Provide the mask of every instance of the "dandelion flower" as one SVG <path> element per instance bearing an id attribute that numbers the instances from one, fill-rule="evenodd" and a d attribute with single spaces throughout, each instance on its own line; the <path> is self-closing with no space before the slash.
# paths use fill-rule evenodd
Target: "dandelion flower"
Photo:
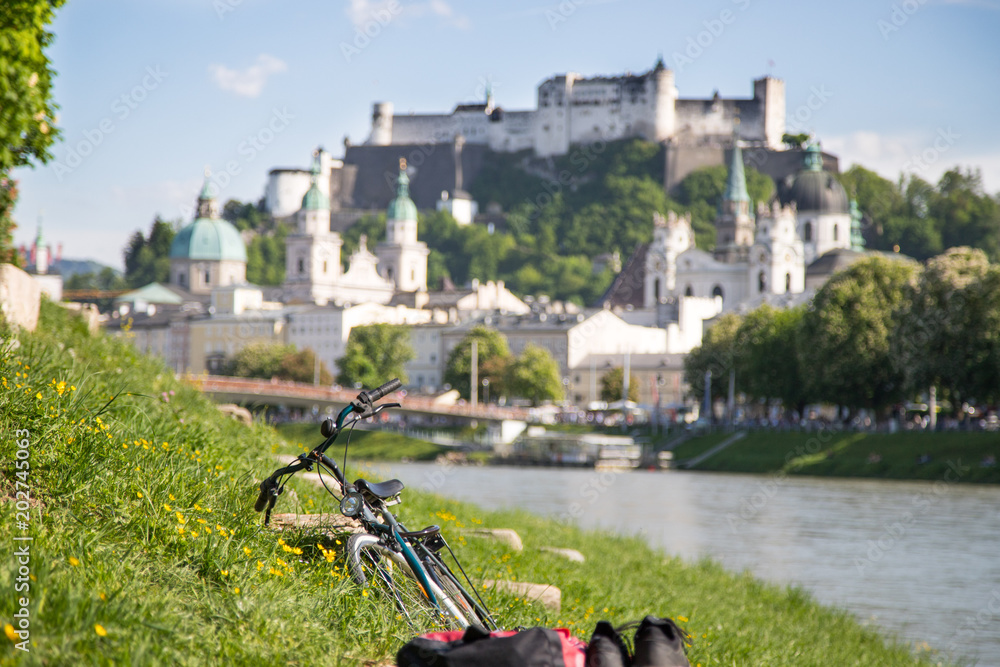
<path id="1" fill-rule="evenodd" d="M 106 593 L 102 592 L 99 595 L 99 596 L 102 601 L 106 601 L 107 599 Z"/>
<path id="2" fill-rule="evenodd" d="M 4 630 L 6 635 L 10 641 L 15 641 L 18 637 L 12 625 L 10 624 L 5 624 Z"/>
<path id="3" fill-rule="evenodd" d="M 683 623 L 689 622 L 689 619 L 687 617 L 683 616 L 678 616 L 677 619 L 682 622 L 685 622 Z"/>
<path id="4" fill-rule="evenodd" d="M 97 635 L 104 638 L 108 634 L 106 630 L 103 626 L 99 624 L 95 624 L 94 628 Z"/>
<path id="5" fill-rule="evenodd" d="M 164 503 L 163 508 L 168 512 L 172 511 L 172 509 L 170 505 L 169 504 L 165 504 Z"/>
<path id="6" fill-rule="evenodd" d="M 137 492 L 137 497 L 141 499 L 143 496 L 142 492 Z"/>
<path id="7" fill-rule="evenodd" d="M 239 587 L 235 587 L 234 591 L 236 594 L 240 594 L 240 592 L 241 592 Z"/>
<path id="8" fill-rule="evenodd" d="M 80 561 L 75 557 L 70 557 L 69 560 L 70 565 L 75 567 L 79 565 Z"/>
<path id="9" fill-rule="evenodd" d="M 177 520 L 180 524 L 183 524 L 187 522 L 187 520 L 183 515 L 183 514 L 179 511 L 175 513 Z"/>
<path id="10" fill-rule="evenodd" d="M 251 556 L 252 552 L 252 550 L 248 547 L 245 546 L 243 550 L 244 550 L 244 552 L 248 557 Z"/>

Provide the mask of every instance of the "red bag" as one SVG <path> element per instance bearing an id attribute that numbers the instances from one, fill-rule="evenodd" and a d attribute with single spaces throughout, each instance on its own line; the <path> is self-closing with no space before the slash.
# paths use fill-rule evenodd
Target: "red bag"
<path id="1" fill-rule="evenodd" d="M 429 633 L 413 639 L 403 646 L 396 655 L 397 667 L 585 667 L 586 643 L 572 636 L 566 628 L 554 629 L 535 627 L 520 631 L 496 631 L 488 633 L 475 625 L 464 630 Z"/>

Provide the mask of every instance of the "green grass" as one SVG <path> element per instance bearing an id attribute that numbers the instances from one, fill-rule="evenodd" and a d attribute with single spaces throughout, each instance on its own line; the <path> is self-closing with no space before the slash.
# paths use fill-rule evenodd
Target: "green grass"
<path id="1" fill-rule="evenodd" d="M 974 483 L 1000 483 L 1000 468 L 979 465 L 986 456 L 1000 457 L 1000 433 L 992 432 L 961 433 L 957 432 L 932 433 L 908 432 L 893 434 L 873 434 L 846 432 L 795 433 L 794 432 L 750 432 L 746 437 L 699 464 L 697 470 L 760 473 L 784 472 L 803 475 L 938 480 L 945 478 Z M 675 459 L 690 458 L 721 442 L 729 434 L 711 434 L 690 440 L 675 450 Z M 919 463 L 918 459 L 925 455 L 931 457 L 928 463 Z"/>
<path id="2" fill-rule="evenodd" d="M 674 459 L 675 462 L 681 462 L 695 457 L 707 451 L 725 440 L 733 434 L 730 433 L 720 432 L 692 438 L 686 441 L 677 446 L 673 449 Z"/>
<path id="3" fill-rule="evenodd" d="M 349 458 L 376 461 L 390 461 L 406 459 L 417 461 L 433 461 L 440 454 L 450 450 L 446 447 L 396 433 L 373 431 L 355 429 L 351 437 L 348 453 Z M 277 425 L 276 429 L 279 435 L 288 442 L 290 446 L 280 449 L 282 453 L 298 453 L 310 450 L 324 440 L 319 432 L 319 425 L 310 423 L 286 423 Z M 343 454 L 343 444 L 346 440 L 346 432 L 327 452 L 338 461 Z"/>
<path id="4" fill-rule="evenodd" d="M 0 446 L 2 475 L 0 537 L 9 546 L 15 536 L 31 535 L 30 590 L 19 594 L 30 599 L 30 654 L 14 650 L 12 641 L 0 651 L 1 664 L 194 665 L 357 665 L 390 657 L 412 633 L 388 604 L 365 597 L 345 573 L 341 544 L 307 531 L 278 533 L 264 527 L 252 508 L 257 480 L 274 469 L 273 455 L 282 445 L 279 436 L 267 426 L 245 427 L 221 415 L 207 399 L 177 381 L 160 363 L 138 355 L 127 344 L 87 335 L 82 325 L 51 304 L 44 304 L 41 333 L 18 336 L 16 350 L 8 332 L 0 331 Z M 565 625 L 585 639 L 601 617 L 618 624 L 650 613 L 673 616 L 692 634 L 691 665 L 926 665 L 932 662 L 858 624 L 848 613 L 816 605 L 803 591 L 764 584 L 747 575 L 732 575 L 709 561 L 690 564 L 663 555 L 637 539 L 617 538 L 517 512 L 485 512 L 473 506 L 409 490 L 397 514 L 412 527 L 440 523 L 472 576 L 552 583 L 563 589 L 563 611 L 554 614 L 514 597 L 493 593 L 486 597 L 503 625 Z M 305 480 L 294 480 L 295 498 L 283 495 L 278 511 L 314 512 L 333 508 L 330 499 Z M 9 551 L 0 566 L 0 624 L 14 622 L 17 566 Z M 512 527 L 524 538 L 525 551 L 511 554 L 500 544 L 462 535 L 463 527 Z M 16 527 L 15 483 L 20 480 L 31 488 L 30 529 Z M 18 481 L 13 463 L 20 429 L 28 432 L 30 473 Z M 578 548 L 588 560 L 578 565 L 537 549 L 546 545 Z M 336 557 L 329 563 L 316 546 L 324 541 Z"/>

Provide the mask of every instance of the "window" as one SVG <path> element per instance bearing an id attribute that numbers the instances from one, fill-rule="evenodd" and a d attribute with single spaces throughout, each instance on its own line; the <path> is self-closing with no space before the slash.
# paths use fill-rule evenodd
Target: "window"
<path id="1" fill-rule="evenodd" d="M 693 290 L 691 286 L 687 284 L 685 291 L 685 296 L 688 297 L 692 297 L 693 295 Z"/>
<path id="2" fill-rule="evenodd" d="M 787 293 L 791 291 L 791 278 L 792 280 L 790 273 L 786 273 L 785 286 L 785 292 Z"/>
<path id="3" fill-rule="evenodd" d="M 811 222 L 806 222 L 804 226 L 803 233 L 803 241 L 808 242 L 812 242 L 813 231 Z"/>
<path id="4" fill-rule="evenodd" d="M 835 224 L 833 228 L 833 240 L 836 241 L 838 240 L 839 232 L 839 226 Z"/>
<path id="5" fill-rule="evenodd" d="M 210 270 L 206 270 L 204 276 L 204 282 L 207 284 L 211 283 L 210 282 Z"/>
<path id="6" fill-rule="evenodd" d="M 654 299 L 658 304 L 660 297 L 660 279 L 656 278 L 654 282 Z"/>
<path id="7" fill-rule="evenodd" d="M 766 286 L 766 278 L 765 273 L 763 270 L 759 272 L 758 279 L 758 288 L 760 293 L 764 293 Z"/>
<path id="8" fill-rule="evenodd" d="M 304 273 L 304 261 L 301 257 L 300 259 L 299 257 L 297 265 L 298 269 L 298 273 Z"/>
<path id="9" fill-rule="evenodd" d="M 327 272 L 327 261 L 324 261 L 323 264 L 323 273 L 326 274 Z"/>
<path id="10" fill-rule="evenodd" d="M 724 294 L 722 288 L 718 284 L 713 287 L 712 293 L 713 297 L 719 297 L 724 299 Z"/>
<path id="11" fill-rule="evenodd" d="M 178 284 L 183 287 L 187 286 L 186 285 L 186 277 L 185 273 L 181 272 L 179 273 L 178 274 Z"/>

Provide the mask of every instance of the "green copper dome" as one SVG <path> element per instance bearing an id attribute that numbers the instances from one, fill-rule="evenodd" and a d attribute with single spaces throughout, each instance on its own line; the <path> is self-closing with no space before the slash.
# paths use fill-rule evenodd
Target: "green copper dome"
<path id="1" fill-rule="evenodd" d="M 319 152 L 316 152 L 312 168 L 311 186 L 302 199 L 302 209 L 307 211 L 330 210 L 330 201 L 328 196 L 321 191 L 318 185 L 318 180 L 321 173 Z"/>
<path id="2" fill-rule="evenodd" d="M 405 160 L 400 159 L 400 171 L 397 183 L 397 192 L 396 196 L 389 204 L 387 211 L 387 220 L 417 220 L 417 210 L 415 204 L 409 196 L 409 181 L 406 171 Z"/>
<path id="3" fill-rule="evenodd" d="M 224 260 L 247 261 L 246 248 L 239 231 L 229 222 L 221 219 L 199 218 L 178 232 L 171 245 L 170 259 L 211 260 L 215 261 Z"/>

